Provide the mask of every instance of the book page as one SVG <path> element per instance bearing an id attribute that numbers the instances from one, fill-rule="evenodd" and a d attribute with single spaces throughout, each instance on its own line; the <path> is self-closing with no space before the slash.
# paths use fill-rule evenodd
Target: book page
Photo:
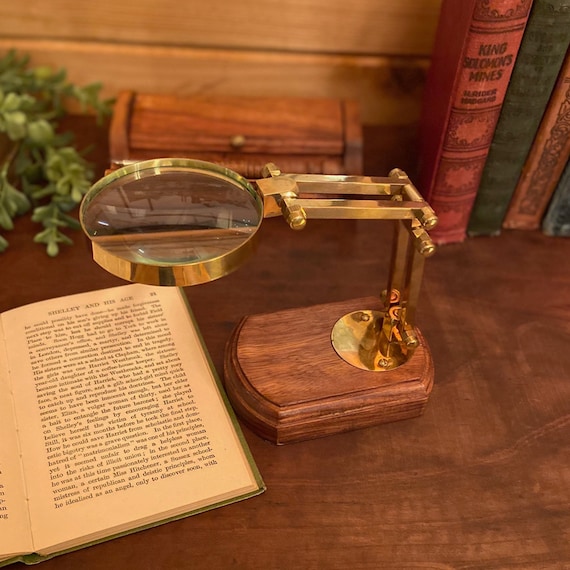
<path id="1" fill-rule="evenodd" d="M 21 461 L 10 386 L 8 382 L 9 371 L 7 365 L 3 343 L 0 347 L 0 494 L 0 560 L 29 552 L 32 547 L 30 528 L 28 522 L 28 516 Z M 0 326 L 0 339 L 3 339 L 3 330 Z"/>
<path id="2" fill-rule="evenodd" d="M 29 499 L 35 551 L 48 552 L 61 545 L 91 540 L 209 505 L 259 488 L 225 407 L 180 289 L 131 285 L 38 303 L 3 314 L 4 327 L 11 331 L 7 344 Z"/>

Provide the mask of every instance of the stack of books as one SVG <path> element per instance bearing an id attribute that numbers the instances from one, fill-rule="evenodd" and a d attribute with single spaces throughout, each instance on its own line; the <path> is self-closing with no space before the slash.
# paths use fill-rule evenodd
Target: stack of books
<path id="1" fill-rule="evenodd" d="M 420 142 L 419 187 L 438 215 L 441 222 L 432 233 L 438 243 L 462 242 L 467 236 L 497 235 L 504 229 L 542 230 L 549 235 L 570 235 L 570 174 L 566 172 L 570 151 L 570 2 L 566 0 L 472 0 L 460 3 L 450 0 L 444 0 L 423 101 Z"/>

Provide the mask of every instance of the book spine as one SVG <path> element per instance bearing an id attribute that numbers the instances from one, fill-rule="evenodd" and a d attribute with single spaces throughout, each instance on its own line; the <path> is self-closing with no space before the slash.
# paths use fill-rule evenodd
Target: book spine
<path id="1" fill-rule="evenodd" d="M 495 235 L 499 233 L 509 204 L 563 62 L 570 38 L 570 0 L 534 0 L 531 12 L 493 139 L 468 227 L 468 235 Z"/>
<path id="2" fill-rule="evenodd" d="M 494 132 L 531 8 L 532 0 L 475 0 L 469 4 L 455 0 L 444 0 L 434 46 L 432 64 L 427 77 L 420 129 L 419 187 L 439 216 L 439 224 L 430 234 L 437 243 L 448 243 L 461 241 L 465 238 L 467 225 Z"/>
<path id="3" fill-rule="evenodd" d="M 545 212 L 570 155 L 570 51 L 568 51 L 561 71 L 523 169 L 505 217 L 502 228 L 532 230 L 539 229 Z"/>
<path id="4" fill-rule="evenodd" d="M 555 236 L 570 236 L 570 163 L 567 163 L 563 173 L 556 188 L 551 202 L 542 223 L 542 230 L 546 235 Z"/>

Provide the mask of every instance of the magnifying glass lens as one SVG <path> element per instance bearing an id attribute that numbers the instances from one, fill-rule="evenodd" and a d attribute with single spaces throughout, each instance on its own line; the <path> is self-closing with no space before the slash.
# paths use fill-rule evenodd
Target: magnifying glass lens
<path id="1" fill-rule="evenodd" d="M 238 250 L 251 239 L 262 221 L 262 206 L 259 198 L 247 181 L 231 171 L 201 161 L 169 160 L 149 161 L 125 167 L 106 177 L 93 187 L 84 199 L 81 210 L 81 222 L 94 247 L 108 255 L 129 263 L 163 267 L 208 264 Z M 213 274 L 208 280 L 219 277 Z"/>

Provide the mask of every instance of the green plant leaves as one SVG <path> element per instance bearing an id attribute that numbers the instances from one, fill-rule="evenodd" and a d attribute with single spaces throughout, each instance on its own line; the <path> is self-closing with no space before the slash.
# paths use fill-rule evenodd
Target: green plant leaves
<path id="1" fill-rule="evenodd" d="M 55 203 L 49 204 L 51 205 L 36 208 L 32 216 L 32 221 L 41 222 L 45 229 L 34 236 L 35 243 L 41 243 L 45 244 L 48 255 L 55 256 L 59 253 L 59 243 L 70 245 L 74 242 L 70 238 L 60 231 L 61 228 L 72 227 L 76 229 L 79 227 L 79 223 L 73 218 L 65 214 L 59 209 Z"/>
<path id="2" fill-rule="evenodd" d="M 91 166 L 73 146 L 73 134 L 58 132 L 58 121 L 65 113 L 65 101 L 75 100 L 83 111 L 92 110 L 100 121 L 112 112 L 112 101 L 100 99 L 101 84 L 96 83 L 81 87 L 68 81 L 65 70 L 54 71 L 45 65 L 28 70 L 29 56 L 10 51 L 0 59 L 0 228 L 8 231 L 13 228 L 15 218 L 33 209 L 32 220 L 44 227 L 34 237 L 35 242 L 45 244 L 48 255 L 57 255 L 60 244 L 71 244 L 72 240 L 63 232 L 68 229 L 77 229 L 80 223 L 67 213 L 76 206 L 90 187 L 94 173 Z M 8 247 L 8 241 L 0 234 L 0 253 Z"/>
<path id="3" fill-rule="evenodd" d="M 31 142 L 39 146 L 46 146 L 53 142 L 55 134 L 54 129 L 51 123 L 44 119 L 38 119 L 28 124 L 28 135 Z"/>

